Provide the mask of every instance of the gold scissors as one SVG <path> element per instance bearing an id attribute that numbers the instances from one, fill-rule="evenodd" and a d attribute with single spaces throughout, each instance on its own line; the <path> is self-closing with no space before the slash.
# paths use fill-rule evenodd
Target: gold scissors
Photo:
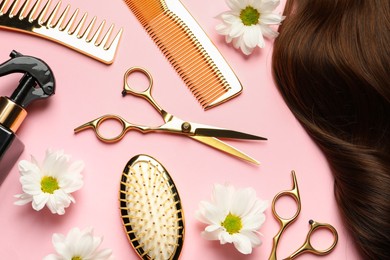
<path id="1" fill-rule="evenodd" d="M 259 162 L 235 148 L 217 139 L 217 137 L 224 138 L 244 139 L 253 140 L 267 140 L 266 138 L 240 132 L 191 122 L 183 120 L 173 115 L 162 109 L 152 96 L 153 79 L 151 75 L 146 69 L 139 67 L 132 67 L 125 72 L 124 79 L 123 96 L 130 94 L 147 100 L 161 115 L 165 123 L 156 127 L 151 127 L 133 124 L 127 121 L 121 117 L 116 115 L 105 115 L 84 124 L 74 129 L 75 134 L 89 128 L 93 129 L 96 135 L 101 141 L 109 143 L 120 141 L 129 130 L 136 130 L 144 133 L 155 132 L 161 132 L 185 135 L 195 140 L 212 147 L 244 160 L 255 164 L 259 164 Z M 103 122 L 110 119 L 118 121 L 123 126 L 121 131 L 116 137 L 105 137 L 99 130 L 99 128 Z M 139 72 L 145 75 L 150 83 L 144 91 L 135 91 L 127 82 L 130 75 L 135 72 Z"/>
<path id="2" fill-rule="evenodd" d="M 276 253 L 278 244 L 280 238 L 287 227 L 296 220 L 301 210 L 301 203 L 298 186 L 295 173 L 296 172 L 292 171 L 293 185 L 293 189 L 279 192 L 274 198 L 272 204 L 272 211 L 275 218 L 280 223 L 280 228 L 278 232 L 273 239 L 273 245 L 269 260 L 277 260 Z M 329 254 L 333 250 L 336 245 L 338 241 L 338 234 L 336 230 L 332 225 L 324 223 L 319 223 L 313 220 L 309 220 L 310 227 L 306 239 L 301 247 L 300 247 L 293 253 L 288 257 L 284 259 L 287 260 L 293 259 L 299 255 L 305 253 L 310 253 L 321 256 Z M 333 241 L 332 245 L 328 248 L 324 250 L 319 250 L 313 247 L 310 241 L 311 236 L 313 232 L 318 229 L 326 229 L 330 231 L 333 235 Z M 277 212 L 275 207 L 277 200 L 284 196 L 290 196 L 296 201 L 297 205 L 297 210 L 295 213 L 295 215 L 290 218 L 284 218 L 280 216 Z"/>

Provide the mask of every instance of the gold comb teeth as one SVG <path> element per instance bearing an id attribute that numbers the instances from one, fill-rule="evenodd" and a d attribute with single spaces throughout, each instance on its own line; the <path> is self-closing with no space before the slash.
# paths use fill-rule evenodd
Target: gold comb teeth
<path id="1" fill-rule="evenodd" d="M 178 259 L 182 248 L 184 237 L 184 216 L 178 192 L 172 179 L 164 167 L 155 159 L 147 155 L 136 155 L 127 164 L 122 175 L 120 187 L 120 205 L 121 215 L 124 227 L 129 240 L 135 250 L 141 259 Z"/>
<path id="2" fill-rule="evenodd" d="M 218 50 L 191 15 L 184 7 L 179 0 L 124 0 L 125 2 L 175 69 L 204 109 L 208 109 L 216 106 L 240 94 L 242 90 L 241 84 L 232 70 L 221 55 Z"/>
<path id="3" fill-rule="evenodd" d="M 0 28 L 31 34 L 56 42 L 106 64 L 111 64 L 114 60 L 117 48 L 119 44 L 123 30 L 122 27 L 118 32 L 114 38 L 110 41 L 114 27 L 113 23 L 103 36 L 103 30 L 106 22 L 103 20 L 95 31 L 94 27 L 97 19 L 95 15 L 87 27 L 83 29 L 87 19 L 87 13 L 85 13 L 77 23 L 77 17 L 80 9 L 76 9 L 71 16 L 67 18 L 71 5 L 67 5 L 63 12 L 57 17 L 62 1 L 57 2 L 50 15 L 46 18 L 49 9 L 52 2 L 51 0 L 46 1 L 43 7 L 38 14 L 42 0 L 36 0 L 33 4 L 29 11 L 28 10 L 31 0 L 25 0 L 22 5 L 18 8 L 20 0 L 2 0 L 0 6 Z"/>

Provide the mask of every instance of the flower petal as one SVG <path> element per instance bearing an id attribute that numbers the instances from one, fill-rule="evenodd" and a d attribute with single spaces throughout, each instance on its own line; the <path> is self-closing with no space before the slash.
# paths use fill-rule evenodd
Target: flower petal
<path id="1" fill-rule="evenodd" d="M 239 234 L 235 234 L 231 237 L 233 237 L 233 243 L 236 249 L 243 254 L 251 254 L 252 252 L 251 240 L 247 237 L 245 235 Z"/>
<path id="2" fill-rule="evenodd" d="M 257 0 L 255 4 L 254 2 L 254 6 L 259 9 L 262 13 L 271 12 L 280 4 L 280 1 L 278 0 Z"/>
<path id="3" fill-rule="evenodd" d="M 70 174 L 74 174 L 79 175 L 83 170 L 85 166 L 84 162 L 80 160 L 73 162 L 68 169 L 68 171 Z"/>
<path id="4" fill-rule="evenodd" d="M 215 28 L 218 33 L 222 35 L 228 35 L 230 31 L 230 27 L 229 27 L 224 23 L 223 23 L 216 25 L 216 27 Z"/>
<path id="5" fill-rule="evenodd" d="M 53 254 L 51 254 L 46 256 L 42 259 L 45 260 L 64 260 L 64 258 L 60 256 Z"/>
<path id="6" fill-rule="evenodd" d="M 249 238 L 252 247 L 257 247 L 261 245 L 262 243 L 261 239 L 256 234 L 255 232 L 247 231 L 244 231 L 240 232 L 240 233 L 248 238 Z"/>
<path id="7" fill-rule="evenodd" d="M 33 196 L 32 205 L 33 209 L 37 211 L 40 211 L 45 205 L 48 201 L 49 200 L 49 196 L 45 193 L 41 193 L 37 195 L 35 195 Z"/>
<path id="8" fill-rule="evenodd" d="M 96 249 L 100 244 L 102 240 L 101 238 L 98 238 L 98 243 L 96 247 L 95 248 L 94 237 L 88 234 L 84 234 L 77 242 L 74 253 L 79 256 L 83 258 L 87 258 L 91 257 Z"/>
<path id="9" fill-rule="evenodd" d="M 271 29 L 270 27 L 262 25 L 261 28 L 262 34 L 267 37 L 271 39 L 276 38 L 279 34 L 278 32 Z"/>
<path id="10" fill-rule="evenodd" d="M 231 12 L 225 12 L 220 14 L 220 19 L 226 23 L 231 26 L 232 25 L 238 23 L 242 23 L 240 18 L 238 16 Z"/>
<path id="11" fill-rule="evenodd" d="M 233 241 L 233 236 L 228 233 L 229 232 L 223 231 L 219 234 L 219 237 L 221 244 L 232 243 Z"/>
<path id="12" fill-rule="evenodd" d="M 55 249 L 58 254 L 64 257 L 68 257 L 68 258 L 72 257 L 72 253 L 70 249 L 65 242 L 65 236 L 61 234 L 55 233 L 52 237 L 52 243 Z"/>
<path id="13" fill-rule="evenodd" d="M 50 213 L 62 215 L 65 213 L 65 206 L 63 202 L 64 201 L 60 201 L 56 200 L 56 196 L 58 198 L 57 196 L 53 195 L 49 195 L 48 198 L 48 200 L 46 204 L 49 209 L 52 212 Z"/>
<path id="14" fill-rule="evenodd" d="M 257 230 L 262 226 L 265 221 L 266 218 L 264 214 L 261 213 L 260 215 L 256 214 L 250 215 L 242 219 L 243 225 L 243 230 Z"/>
<path id="15" fill-rule="evenodd" d="M 94 260 L 105 260 L 109 259 L 112 254 L 112 250 L 110 249 L 106 249 L 102 250 L 94 254 L 93 259 Z"/>
<path id="16" fill-rule="evenodd" d="M 112 253 L 111 249 L 98 250 L 102 240 L 102 237 L 93 236 L 93 228 L 88 228 L 81 230 L 78 228 L 72 228 L 66 236 L 59 234 L 53 233 L 52 242 L 58 254 L 59 254 L 58 259 L 64 260 L 69 260 L 76 256 L 80 257 L 86 260 L 106 260 L 111 259 L 110 257 Z M 49 259 L 56 259 L 58 258 L 52 258 L 56 255 L 48 255 Z"/>
<path id="17" fill-rule="evenodd" d="M 31 202 L 33 198 L 31 195 L 24 193 L 22 194 L 13 195 L 15 196 L 13 197 L 20 199 L 16 201 L 15 200 L 14 205 L 24 205 Z"/>
<path id="18" fill-rule="evenodd" d="M 254 48 L 257 46 L 259 39 L 259 37 L 261 33 L 261 29 L 259 25 L 253 25 L 251 26 L 246 26 L 243 36 L 243 39 L 246 45 L 250 48 Z"/>
<path id="19" fill-rule="evenodd" d="M 203 216 L 202 220 L 207 220 L 206 224 L 214 224 L 219 225 L 224 219 L 225 215 L 216 207 L 212 204 L 208 202 L 204 201 L 201 201 L 199 205 L 199 213 Z"/>
<path id="20" fill-rule="evenodd" d="M 206 227 L 205 230 L 207 232 L 213 232 L 221 228 L 221 226 L 219 225 L 210 225 Z"/>
<path id="21" fill-rule="evenodd" d="M 220 233 L 223 232 L 220 228 L 219 230 L 216 230 L 212 232 L 207 232 L 205 231 L 201 232 L 201 235 L 204 239 L 209 240 L 219 240 Z"/>
<path id="22" fill-rule="evenodd" d="M 250 188 L 247 188 L 238 190 L 237 189 L 234 199 L 232 203 L 232 208 L 231 212 L 236 215 L 240 216 L 244 216 L 249 212 L 247 211 L 251 210 L 256 200 L 256 192 L 254 189 Z M 245 201 L 245 203 L 242 202 Z"/>
<path id="23" fill-rule="evenodd" d="M 263 48 L 265 47 L 265 43 L 264 38 L 262 34 L 260 34 L 259 39 L 258 47 Z"/>
<path id="24" fill-rule="evenodd" d="M 270 25 L 278 25 L 283 21 L 284 17 L 280 15 L 272 13 L 268 13 L 270 14 L 265 14 L 260 17 L 259 20 L 261 24 Z"/>
<path id="25" fill-rule="evenodd" d="M 243 1 L 235 0 L 226 0 L 226 2 L 230 9 L 235 11 L 239 11 L 244 8 L 245 8 L 245 4 L 247 4 Z"/>
<path id="26" fill-rule="evenodd" d="M 21 160 L 18 164 L 19 171 L 21 176 L 22 176 L 30 174 L 39 174 L 40 172 L 40 170 L 37 164 L 25 160 Z"/>
<path id="27" fill-rule="evenodd" d="M 238 22 L 236 23 L 235 23 L 231 25 L 231 29 L 229 33 L 229 36 L 234 37 L 238 37 L 242 35 L 245 31 L 244 28 L 246 27 L 242 22 Z"/>
<path id="28" fill-rule="evenodd" d="M 230 212 L 231 206 L 231 202 L 235 192 L 235 188 L 231 185 L 225 184 L 227 185 L 215 184 L 214 187 L 212 195 L 212 199 L 215 204 L 224 212 L 224 215 L 226 215 Z"/>

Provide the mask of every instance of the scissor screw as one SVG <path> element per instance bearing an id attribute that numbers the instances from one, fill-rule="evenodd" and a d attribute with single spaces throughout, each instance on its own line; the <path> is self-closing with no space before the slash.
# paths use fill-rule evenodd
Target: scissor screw
<path id="1" fill-rule="evenodd" d="M 183 132 L 186 133 L 190 132 L 191 128 L 191 124 L 187 122 L 184 122 L 181 127 Z"/>

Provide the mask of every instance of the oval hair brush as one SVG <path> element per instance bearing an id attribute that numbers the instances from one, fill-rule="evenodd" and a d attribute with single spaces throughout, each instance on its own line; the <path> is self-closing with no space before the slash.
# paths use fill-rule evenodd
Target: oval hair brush
<path id="1" fill-rule="evenodd" d="M 184 237 L 184 216 L 179 195 L 174 183 L 164 166 L 155 159 L 147 155 L 137 155 L 130 159 L 125 167 L 121 178 L 120 189 L 120 210 L 123 224 L 129 240 L 131 244 L 141 259 L 178 259 L 182 248 Z"/>

